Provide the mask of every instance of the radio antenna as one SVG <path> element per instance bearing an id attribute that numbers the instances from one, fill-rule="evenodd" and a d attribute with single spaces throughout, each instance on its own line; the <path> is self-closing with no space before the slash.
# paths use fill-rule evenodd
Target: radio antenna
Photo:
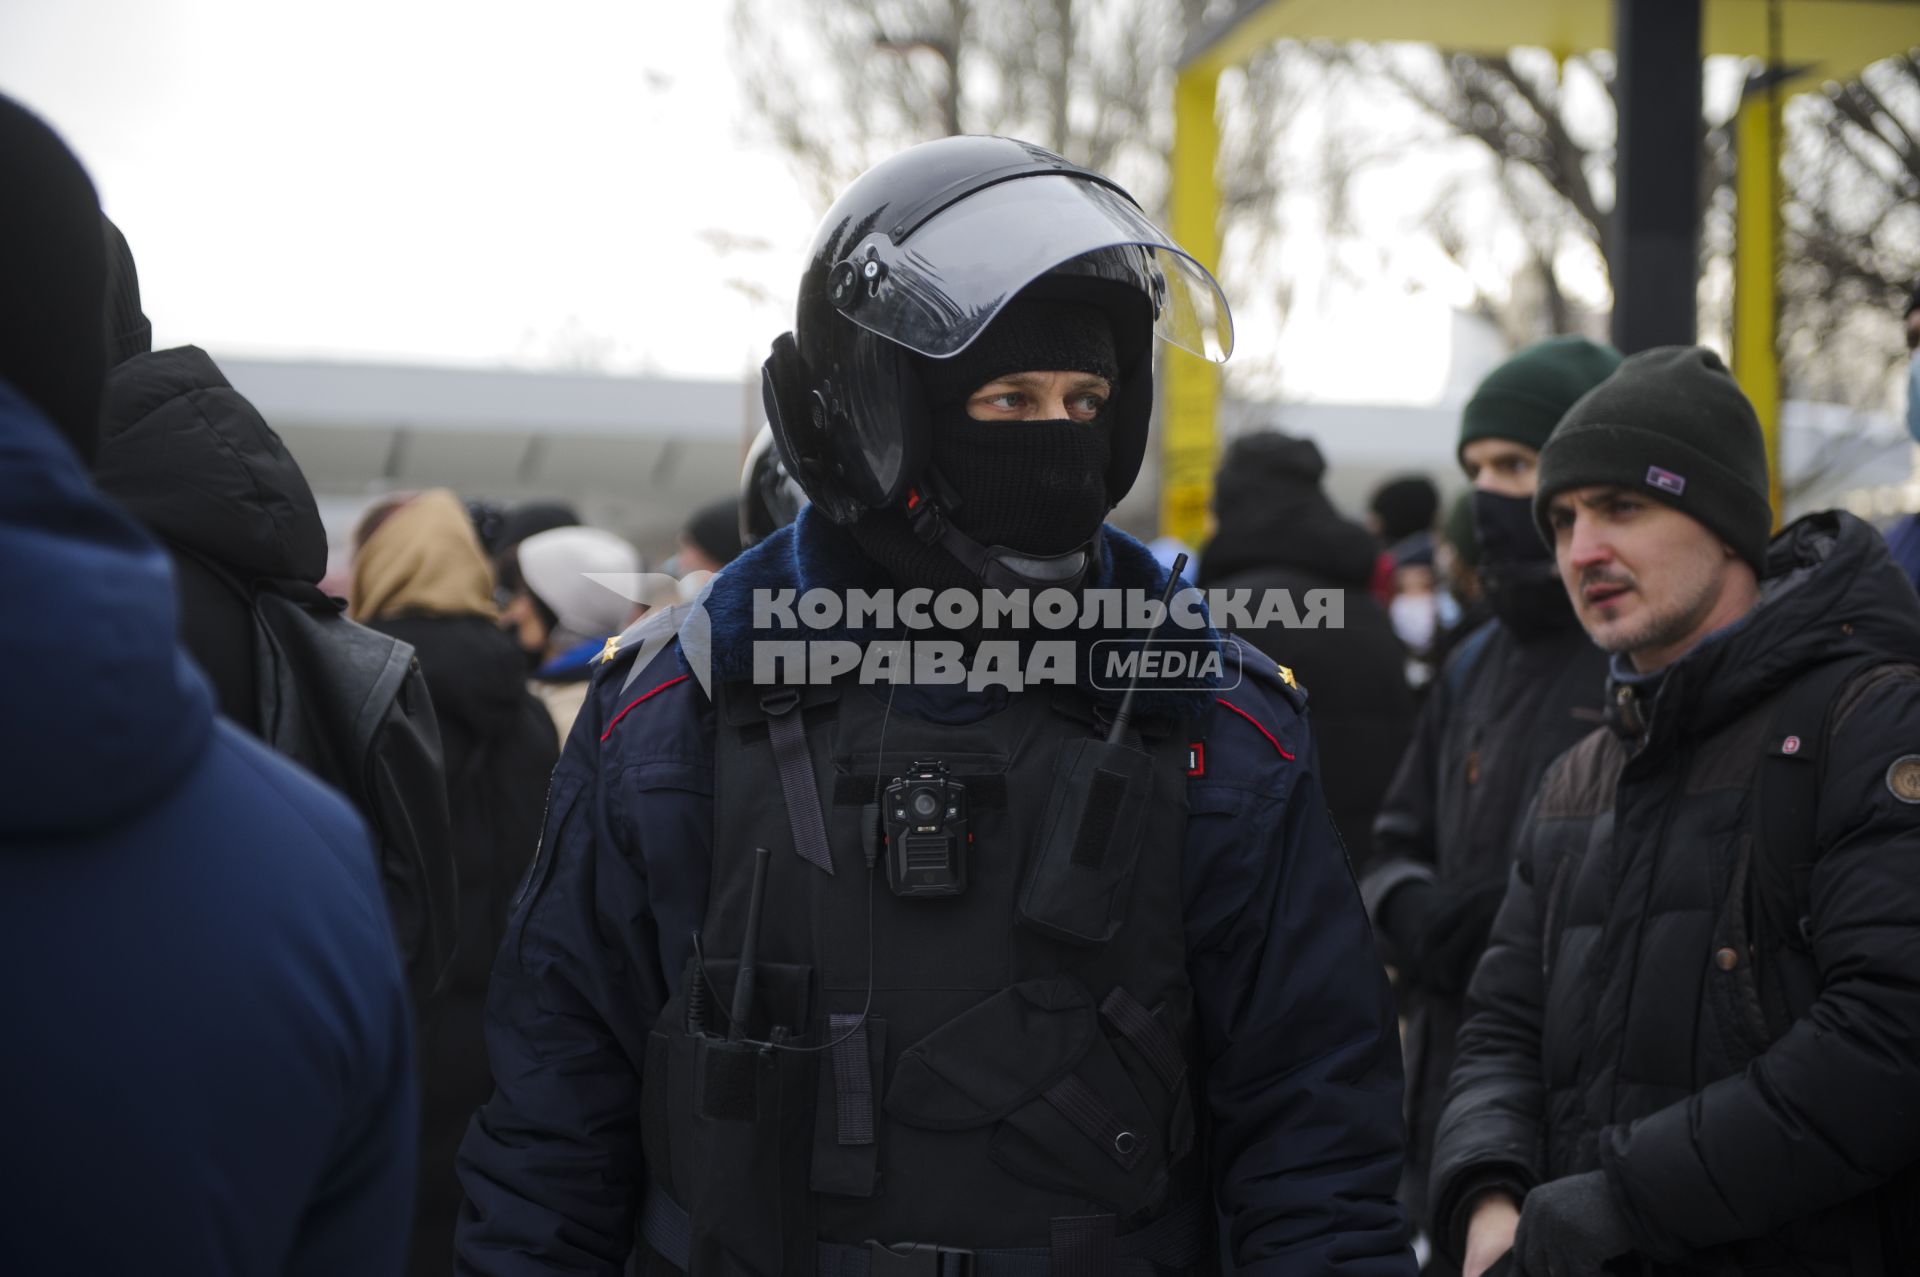
<path id="1" fill-rule="evenodd" d="M 770 856 L 768 848 L 756 847 L 746 929 L 736 974 L 727 1039 L 737 1042 L 742 1039 L 750 1015 L 757 960 L 757 948 Z"/>
<path id="2" fill-rule="evenodd" d="M 1109 745 L 1119 745 L 1129 724 L 1141 672 L 1145 664 L 1144 658 L 1159 628 L 1158 624 L 1149 627 L 1142 641 L 1141 654 L 1143 659 L 1137 663 L 1127 685 L 1106 739 Z M 1160 600 L 1163 609 L 1161 624 L 1170 610 L 1170 602 L 1180 583 L 1180 574 L 1189 558 L 1184 552 L 1177 555 L 1172 566 L 1168 582 Z"/>

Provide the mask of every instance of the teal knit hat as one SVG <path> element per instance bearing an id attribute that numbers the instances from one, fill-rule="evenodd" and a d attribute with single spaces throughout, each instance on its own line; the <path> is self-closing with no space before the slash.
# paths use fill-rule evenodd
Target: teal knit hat
<path id="1" fill-rule="evenodd" d="M 1501 438 L 1540 450 L 1566 412 L 1584 394 L 1612 374 L 1623 358 L 1613 347 L 1575 336 L 1559 336 L 1540 341 L 1519 351 L 1484 378 L 1463 410 L 1457 455 L 1470 443 L 1481 438 Z"/>
<path id="2" fill-rule="evenodd" d="M 1533 510 L 1544 539 L 1553 544 L 1548 505 L 1555 494 L 1579 487 L 1610 483 L 1672 506 L 1706 526 L 1763 576 L 1772 523 L 1766 451 L 1761 427 L 1753 407 L 1716 353 L 1698 347 L 1660 347 L 1641 352 L 1626 360 L 1612 377 L 1581 399 L 1567 414 L 1541 453 Z"/>

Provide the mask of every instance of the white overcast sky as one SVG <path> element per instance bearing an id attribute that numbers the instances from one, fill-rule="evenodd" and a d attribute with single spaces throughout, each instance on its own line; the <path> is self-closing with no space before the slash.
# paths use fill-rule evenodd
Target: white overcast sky
<path id="1" fill-rule="evenodd" d="M 771 146 L 752 141 L 727 48 L 725 0 L 556 0 L 543 4 L 489 0 L 0 0 L 0 88 L 43 114 L 78 152 L 134 249 L 157 345 L 193 342 L 220 353 L 441 363 L 546 365 L 592 355 L 607 367 L 692 376 L 737 376 L 756 366 L 772 336 L 789 324 L 792 289 L 818 214 Z M 1445 390 L 1452 307 L 1466 297 L 1441 268 L 1400 263 L 1328 295 L 1306 288 L 1283 332 L 1243 325 L 1243 344 L 1279 342 L 1286 391 L 1299 398 L 1432 402 Z M 1394 227 L 1381 226 L 1382 259 L 1401 257 Z M 1404 218 L 1406 198 L 1378 200 Z"/>
<path id="2" fill-rule="evenodd" d="M 627 0 L 496 3 L 489 0 L 328 0 L 5 0 L 0 3 L 0 88 L 44 115 L 79 154 L 135 253 L 158 344 L 189 342 L 228 352 L 415 361 L 544 363 L 608 342 L 612 365 L 691 375 L 737 375 L 784 324 L 791 283 L 816 218 L 777 154 L 743 145 L 739 97 L 724 51 L 725 4 Z M 781 291 L 778 305 L 754 302 L 725 282 L 738 277 Z M 765 251 L 724 251 L 713 232 L 767 242 Z"/>

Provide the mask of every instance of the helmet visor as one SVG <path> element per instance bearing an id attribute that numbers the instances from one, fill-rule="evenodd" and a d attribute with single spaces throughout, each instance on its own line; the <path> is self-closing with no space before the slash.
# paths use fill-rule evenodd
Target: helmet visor
<path id="1" fill-rule="evenodd" d="M 1175 244 L 1122 195 L 1099 183 L 1059 173 L 997 182 L 945 208 L 895 243 L 882 234 L 869 235 L 835 271 L 829 282 L 829 300 L 843 315 L 867 330 L 928 357 L 945 358 L 961 352 L 1017 293 L 1041 276 L 1058 269 L 1116 279 L 1139 288 L 1153 304 L 1156 333 L 1167 342 L 1214 362 L 1225 362 L 1233 347 L 1232 321 L 1225 298 L 1211 274 Z"/>

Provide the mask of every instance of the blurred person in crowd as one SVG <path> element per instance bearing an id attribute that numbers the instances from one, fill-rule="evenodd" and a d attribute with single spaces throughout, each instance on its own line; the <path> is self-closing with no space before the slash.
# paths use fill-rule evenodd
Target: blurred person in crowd
<path id="1" fill-rule="evenodd" d="M 1389 554 L 1393 568 L 1391 601 L 1387 610 L 1392 629 L 1405 648 L 1404 678 L 1413 689 L 1423 690 L 1431 680 L 1433 669 L 1432 652 L 1437 636 L 1457 620 L 1458 610 L 1454 600 L 1441 589 L 1436 562 L 1438 542 L 1430 532 L 1404 538 Z"/>
<path id="2" fill-rule="evenodd" d="M 486 498 L 477 498 L 465 502 L 465 508 L 480 548 L 490 561 L 502 547 L 502 532 L 509 513 L 508 508 L 499 501 Z"/>
<path id="3" fill-rule="evenodd" d="M 356 620 L 411 644 L 422 666 L 440 726 L 459 889 L 460 942 L 445 988 L 422 1017 L 418 1046 L 421 1080 L 421 1145 L 410 1277 L 444 1277 L 452 1271 L 453 1237 L 462 1195 L 454 1171 L 455 1152 L 472 1115 L 492 1091 L 482 1032 L 485 990 L 510 898 L 536 848 L 547 780 L 559 752 L 554 725 L 544 706 L 527 689 L 517 643 L 498 626 L 491 571 L 467 512 L 452 492 L 441 489 L 384 500 L 366 514 L 355 531 L 350 605 Z"/>
<path id="4" fill-rule="evenodd" d="M 1516 839 L 1516 864 L 1471 996 L 1436 1148 L 1433 1188 L 1437 1232 L 1475 1277 L 1510 1251 L 1512 1271 L 1531 1277 L 1596 1277 L 1604 1272 L 1861 1274 L 1915 1272 L 1920 1162 L 1920 696 L 1920 604 L 1871 527 L 1843 512 L 1809 515 L 1771 539 L 1766 450 L 1756 413 L 1715 353 L 1670 346 L 1636 354 L 1569 411 L 1540 454 L 1533 511 L 1584 629 L 1611 657 L 1608 721 L 1553 764 Z"/>
<path id="5" fill-rule="evenodd" d="M 1437 675 L 1375 825 L 1372 860 L 1363 864 L 1362 889 L 1397 977 L 1405 1015 L 1410 1136 L 1409 1179 L 1402 1196 L 1425 1221 L 1425 1177 L 1462 1011 L 1462 992 L 1478 958 L 1507 880 L 1513 832 L 1547 765 L 1601 721 L 1606 659 L 1582 631 L 1533 522 L 1530 503 L 1539 451 L 1567 409 L 1619 366 L 1612 348 L 1569 336 L 1528 346 L 1486 376 L 1463 410 L 1457 455 L 1472 486 L 1480 579 L 1495 618 L 1460 640 Z M 1435 1256 L 1432 1272 L 1450 1271 L 1445 1256 Z"/>
<path id="6" fill-rule="evenodd" d="M 1227 449 L 1217 475 L 1213 501 L 1216 530 L 1201 559 L 1197 579 L 1204 589 L 1250 589 L 1255 613 L 1266 590 L 1287 591 L 1297 612 L 1304 612 L 1308 591 L 1331 591 L 1339 595 L 1338 626 L 1285 628 L 1279 625 L 1238 631 L 1243 638 L 1292 672 L 1311 697 L 1315 735 L 1324 767 L 1323 788 L 1331 816 L 1351 855 L 1367 859 L 1376 809 L 1409 738 L 1414 717 L 1414 700 L 1403 676 L 1404 651 L 1387 616 L 1367 588 L 1379 546 L 1370 532 L 1338 515 L 1320 486 L 1325 464 L 1314 442 L 1272 431 L 1241 436 Z"/>
<path id="7" fill-rule="evenodd" d="M 1410 538 L 1431 535 L 1439 510 L 1439 493 L 1432 480 L 1423 475 L 1400 476 L 1381 484 L 1369 498 L 1366 525 L 1390 552 Z"/>
<path id="8" fill-rule="evenodd" d="M 893 686 L 756 676 L 761 592 L 911 592 L 975 600 L 990 588 L 1158 599 L 1171 583 L 1143 546 L 1103 522 L 1139 474 L 1152 409 L 1156 304 L 1164 333 L 1224 357 L 1231 338 L 1219 289 L 1107 179 L 1010 138 L 956 137 L 917 146 L 872 168 L 828 211 L 802 277 L 795 330 L 776 338 L 764 377 L 769 415 L 811 501 L 798 517 L 713 577 L 700 616 L 666 645 L 610 648 L 556 772 L 542 847 L 495 970 L 487 1031 L 497 1087 L 462 1146 L 462 1277 L 692 1273 L 1218 1273 L 1222 1244 L 1239 1271 L 1404 1277 L 1413 1266 L 1393 1188 L 1400 1169 L 1399 1053 L 1389 995 L 1351 875 L 1326 814 L 1304 695 L 1242 640 L 1198 629 L 1194 645 L 1231 654 L 1234 688 L 1145 676 L 1128 713 L 1073 660 L 1058 680 L 970 688 L 896 672 Z M 854 247 L 884 209 L 920 208 L 898 283 L 853 320 Z M 899 776 L 921 818 L 953 819 L 914 776 L 937 769 L 967 795 L 972 824 L 879 847 L 880 786 Z M 1119 621 L 1077 635 L 1122 641 Z"/>
<path id="9" fill-rule="evenodd" d="M 197 1277 L 393 1277 L 402 1271 L 414 1172 L 414 1100 L 406 993 L 364 825 L 341 799 L 216 715 L 212 691 L 174 640 L 176 596 L 168 559 L 149 534 L 90 485 L 82 459 L 96 452 L 108 339 L 100 301 L 107 276 L 97 198 L 78 162 L 42 122 L 0 97 L 0 591 L 9 608 L 0 646 L 0 965 L 6 1039 L 0 1060 L 0 1270 L 10 1274 L 148 1273 Z"/>
<path id="10" fill-rule="evenodd" d="M 1909 355 L 1906 382 L 1905 420 L 1909 434 L 1916 447 L 1920 447 L 1920 284 L 1916 286 L 1908 301 L 1904 317 L 1904 332 Z M 1910 582 L 1920 588 L 1920 515 L 1908 514 L 1896 521 L 1887 533 L 1890 552 Z"/>
<path id="11" fill-rule="evenodd" d="M 501 584 L 508 597 L 501 619 L 515 634 L 524 657 L 533 665 L 531 688 L 547 708 L 563 746 L 587 694 L 594 660 L 610 638 L 622 632 L 636 609 L 628 595 L 634 591 L 593 579 L 593 574 L 611 574 L 636 579 L 643 567 L 639 556 L 629 543 L 615 534 L 596 528 L 562 526 L 533 534 L 520 541 L 504 558 Z"/>
<path id="12" fill-rule="evenodd" d="M 423 1013 L 453 954 L 457 927 L 453 862 L 439 736 L 430 695 L 406 645 L 352 623 L 319 584 L 328 567 L 326 536 L 311 489 L 293 456 L 251 403 L 234 389 L 206 353 L 193 345 L 152 352 L 131 251 L 118 229 L 104 225 L 111 263 L 106 323 L 112 339 L 93 474 L 95 483 L 158 536 L 172 560 L 182 643 L 212 684 L 220 713 L 343 792 L 372 827 L 393 920 L 406 962 L 417 1011 Z"/>
<path id="13" fill-rule="evenodd" d="M 1457 642 L 1492 618 L 1491 606 L 1485 597 L 1478 578 L 1479 544 L 1474 522 L 1473 488 L 1459 494 L 1449 507 L 1436 544 L 1435 569 L 1442 589 L 1453 602 L 1453 618 L 1434 639 L 1429 658 L 1434 668 L 1441 668 Z"/>
<path id="14" fill-rule="evenodd" d="M 673 559 L 675 575 L 683 578 L 696 572 L 715 573 L 736 558 L 743 549 L 737 498 L 722 498 L 704 505 L 690 517 L 679 535 L 677 551 Z"/>
<path id="15" fill-rule="evenodd" d="M 496 526 L 492 540 L 482 542 L 489 556 L 495 560 L 497 576 L 499 558 L 530 536 L 557 528 L 583 526 L 584 522 L 572 504 L 558 501 L 533 501 L 520 504 L 505 512 Z"/>
<path id="16" fill-rule="evenodd" d="M 1384 606 L 1390 604 L 1395 594 L 1395 576 L 1399 555 L 1429 541 L 1439 506 L 1439 492 L 1430 479 L 1419 474 L 1390 479 L 1378 486 L 1369 498 L 1364 521 L 1367 529 L 1377 537 L 1383 547 L 1373 584 L 1374 592 Z"/>

